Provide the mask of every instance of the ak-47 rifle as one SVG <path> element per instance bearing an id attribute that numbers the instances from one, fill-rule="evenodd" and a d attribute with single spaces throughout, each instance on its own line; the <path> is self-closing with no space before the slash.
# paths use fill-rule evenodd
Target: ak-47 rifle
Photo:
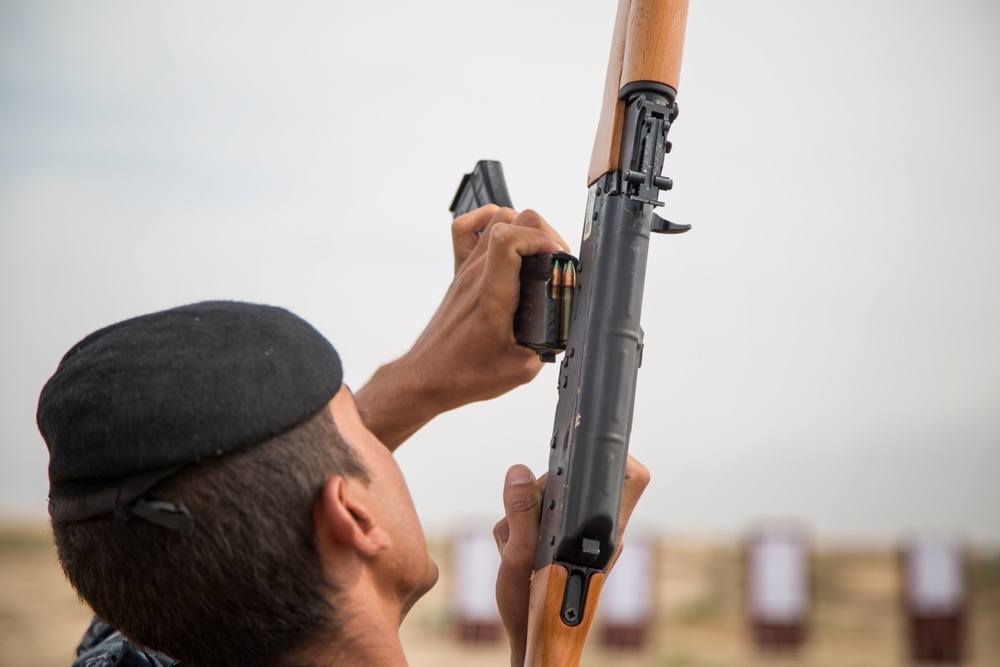
<path id="1" fill-rule="evenodd" d="M 665 154 L 671 149 L 667 133 L 677 114 L 676 98 L 687 14 L 687 0 L 619 0 L 600 121 L 588 175 L 589 191 L 579 259 L 560 253 L 524 258 L 521 276 L 521 301 L 515 321 L 515 335 L 547 361 L 554 361 L 556 352 L 566 349 L 559 373 L 559 391 L 531 593 L 526 664 L 531 667 L 565 667 L 579 664 L 608 566 L 617 548 L 618 526 L 638 370 L 644 348 L 640 317 L 650 233 L 680 233 L 690 226 L 675 225 L 654 214 L 660 191 L 672 189 L 672 180 L 660 174 Z M 455 216 L 489 202 L 510 205 L 498 163 L 481 162 L 463 181 L 451 207 Z"/>

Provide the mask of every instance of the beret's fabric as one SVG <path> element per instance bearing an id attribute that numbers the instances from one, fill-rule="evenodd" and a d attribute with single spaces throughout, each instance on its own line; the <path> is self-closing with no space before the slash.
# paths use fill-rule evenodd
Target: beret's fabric
<path id="1" fill-rule="evenodd" d="M 119 510 L 164 478 L 188 464 L 257 444 L 303 423 L 326 406 L 342 385 L 342 364 L 333 346 L 307 322 L 282 308 L 238 302 L 215 301 L 194 304 L 137 317 L 106 327 L 84 338 L 67 353 L 40 394 L 36 421 L 49 449 L 50 513 L 54 520 L 76 520 Z"/>

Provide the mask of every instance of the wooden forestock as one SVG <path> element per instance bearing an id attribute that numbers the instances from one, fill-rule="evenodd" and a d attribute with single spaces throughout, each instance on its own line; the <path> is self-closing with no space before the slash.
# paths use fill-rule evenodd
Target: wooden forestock
<path id="1" fill-rule="evenodd" d="M 588 174 L 588 185 L 592 185 L 604 174 L 617 169 L 620 155 L 621 131 L 624 113 L 624 102 L 619 96 L 621 89 L 631 82 L 650 81 L 666 84 L 677 91 L 678 87 L 686 24 L 688 0 L 619 0 L 599 124 Z"/>
<path id="2" fill-rule="evenodd" d="M 567 667 L 579 665 L 589 631 L 594 619 L 599 595 L 605 579 L 604 574 L 596 574 L 591 577 L 586 600 L 584 617 L 578 625 L 570 627 L 562 623 L 560 611 L 568 577 L 567 569 L 557 564 L 553 564 L 533 574 L 531 589 L 525 667 Z"/>

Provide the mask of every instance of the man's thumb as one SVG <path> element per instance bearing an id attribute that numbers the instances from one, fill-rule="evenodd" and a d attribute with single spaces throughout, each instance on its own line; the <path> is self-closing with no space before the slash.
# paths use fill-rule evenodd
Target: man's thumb
<path id="1" fill-rule="evenodd" d="M 506 549 L 528 549 L 533 555 L 538 537 L 541 495 L 537 480 L 529 469 L 522 465 L 515 465 L 508 470 L 505 480 L 503 495 L 503 500 L 507 524 L 507 540 L 502 541 L 501 550 L 506 558 Z"/>

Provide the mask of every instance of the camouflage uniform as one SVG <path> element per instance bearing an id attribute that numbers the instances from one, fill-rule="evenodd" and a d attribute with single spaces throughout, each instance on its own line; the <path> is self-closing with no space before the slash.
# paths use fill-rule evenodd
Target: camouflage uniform
<path id="1" fill-rule="evenodd" d="M 119 632 L 99 619 L 95 617 L 77 649 L 77 657 L 71 667 L 182 667 L 179 662 L 162 654 L 137 646 L 127 639 Z"/>

